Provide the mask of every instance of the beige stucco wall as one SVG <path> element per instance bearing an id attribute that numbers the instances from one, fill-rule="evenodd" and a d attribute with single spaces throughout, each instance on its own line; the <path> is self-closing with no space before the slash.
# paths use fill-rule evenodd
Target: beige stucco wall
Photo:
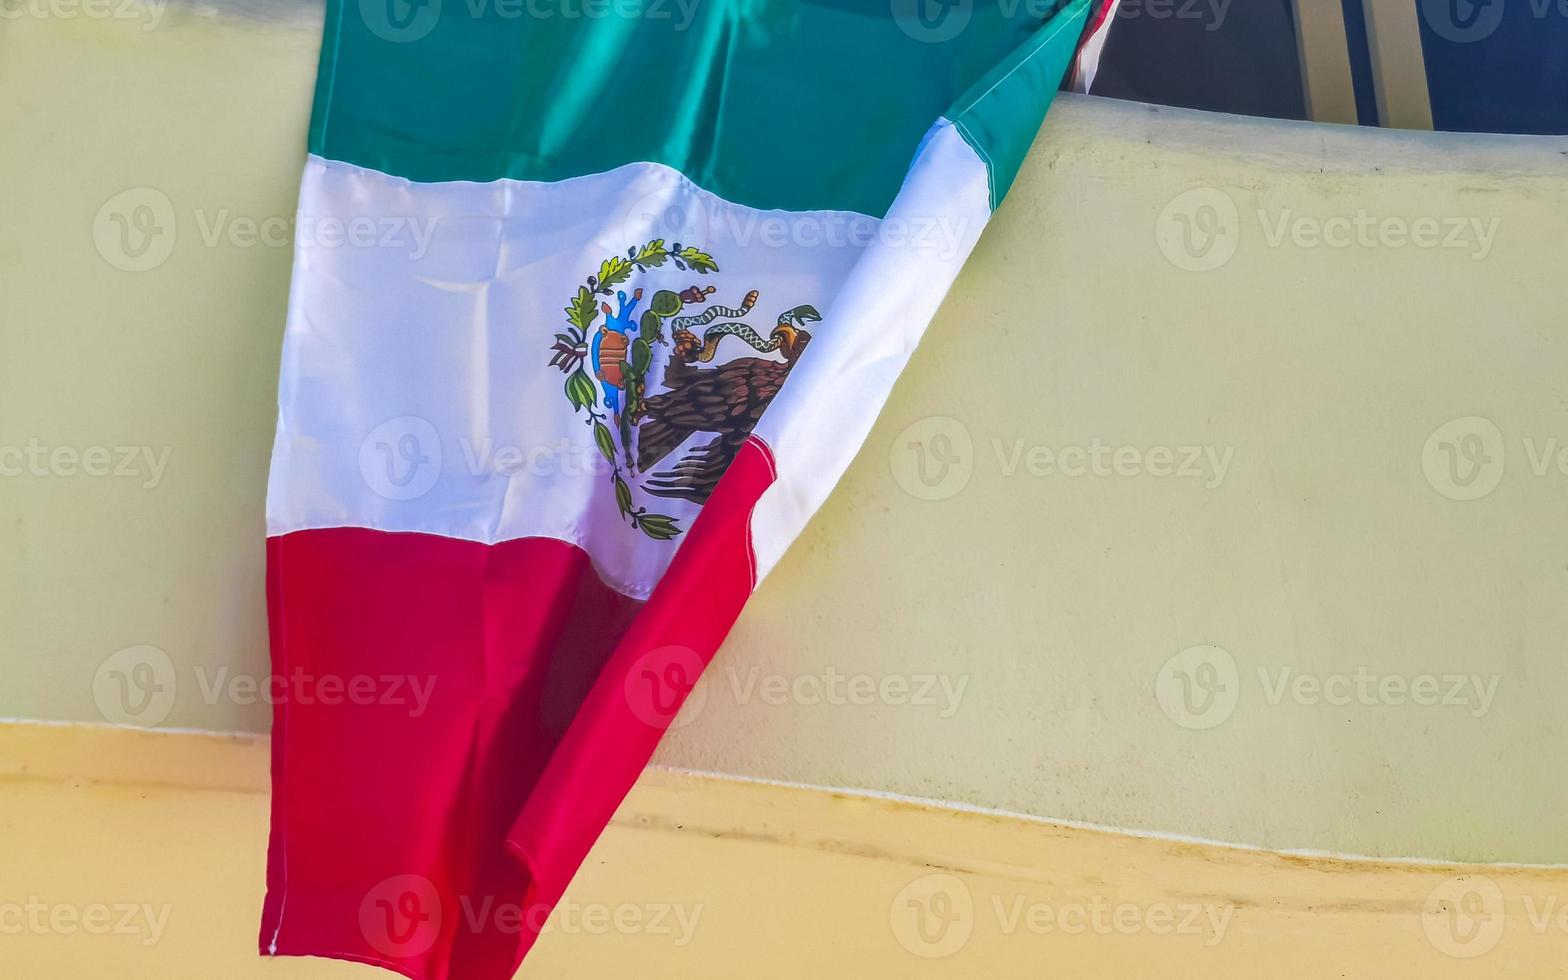
<path id="1" fill-rule="evenodd" d="M 1568 567 L 1568 393 L 1568 332 L 1560 254 L 1568 219 L 1568 141 L 1396 134 L 1267 123 L 1066 98 L 839 491 L 759 593 L 660 759 L 670 765 L 932 797 L 1053 817 L 1286 848 L 1483 860 L 1568 862 L 1568 793 L 1562 788 Z M 308 8 L 281 19 L 168 7 L 156 22 L 32 16 L 0 21 L 0 166 L 7 208 L 0 232 L 0 447 L 38 447 L 46 462 L 0 480 L 0 717 L 124 721 L 111 673 L 143 662 L 170 673 L 174 699 L 152 707 L 162 726 L 264 731 L 268 709 L 231 681 L 266 674 L 261 578 L 262 500 L 290 252 L 275 226 L 292 215 L 320 16 Z M 137 258 L 119 246 L 115 216 L 173 229 Z M 82 461 L 122 463 L 129 476 L 87 476 Z"/>
<path id="2" fill-rule="evenodd" d="M 795 980 L 803 976 L 881 980 L 1038 977 L 1047 962 L 1053 976 L 1227 980 L 1267 977 L 1451 980 L 1557 978 L 1568 951 L 1568 869 L 1340 860 L 1166 841 L 898 802 L 654 770 L 641 778 L 589 856 L 518 974 L 518 980 L 722 980 Z M 0 724 L 0 802 L 8 834 L 28 846 L 0 848 L 0 961 L 9 976 L 37 980 L 385 980 L 392 975 L 335 960 L 256 956 L 256 920 L 264 885 L 268 803 L 267 746 L 261 739 Z M 510 919 L 493 909 L 489 917 L 448 901 L 423 908 L 458 928 L 474 919 L 501 929 Z M 369 927 L 370 943 L 385 943 L 385 932 Z"/>

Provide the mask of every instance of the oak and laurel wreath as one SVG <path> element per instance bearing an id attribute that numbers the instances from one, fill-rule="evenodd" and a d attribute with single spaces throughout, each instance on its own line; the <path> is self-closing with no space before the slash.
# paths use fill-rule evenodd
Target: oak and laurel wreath
<path id="1" fill-rule="evenodd" d="M 627 281 L 634 271 L 645 272 L 672 262 L 677 268 L 703 275 L 719 270 L 712 256 L 694 247 L 673 243 L 667 248 L 663 239 L 655 239 L 640 247 L 629 247 L 625 256 L 615 255 L 601 262 L 597 275 L 589 275 L 564 310 L 569 325 L 565 331 L 555 335 L 551 364 L 566 373 L 565 392 L 576 413 L 586 411 L 585 424 L 592 427 L 596 446 L 610 465 L 615 495 L 621 515 L 651 539 L 670 540 L 683 532 L 673 517 L 635 506 L 631 487 L 623 475 L 622 462 L 617 456 L 608 413 L 599 411 L 599 387 L 584 366 L 590 349 L 588 340 L 600 311 L 598 296 L 613 296 L 615 287 Z M 680 304 L 673 294 L 658 292 L 641 318 L 639 334 L 628 347 L 629 360 L 620 363 L 624 383 L 620 430 L 627 471 L 632 468 L 631 443 L 632 421 L 643 396 L 645 375 L 652 360 L 651 343 L 664 343 L 662 321 L 680 311 Z"/>

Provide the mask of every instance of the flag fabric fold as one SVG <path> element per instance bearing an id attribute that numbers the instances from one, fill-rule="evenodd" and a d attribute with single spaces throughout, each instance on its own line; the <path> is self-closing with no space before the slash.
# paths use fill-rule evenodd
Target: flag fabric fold
<path id="1" fill-rule="evenodd" d="M 512 975 L 744 604 L 845 471 L 940 302 L 1008 188 L 1066 72 L 1083 69 L 1080 42 L 1106 1 L 870 5 L 848 0 L 722 0 L 575 8 L 403 0 L 329 0 L 305 175 L 280 382 L 278 423 L 268 494 L 268 597 L 274 672 L 314 680 L 318 698 L 278 700 L 274 717 L 272 830 L 260 946 L 265 955 L 316 955 L 374 964 L 416 980 L 498 980 Z"/>

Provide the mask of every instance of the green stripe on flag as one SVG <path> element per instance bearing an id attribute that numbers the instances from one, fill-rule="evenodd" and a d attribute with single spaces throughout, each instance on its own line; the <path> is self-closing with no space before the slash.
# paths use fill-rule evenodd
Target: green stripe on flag
<path id="1" fill-rule="evenodd" d="M 1005 66 L 1027 65 L 956 118 L 982 154 L 992 154 L 994 175 L 1009 182 L 1075 43 L 1087 0 L 1070 5 L 1072 25 L 1065 27 L 1053 0 L 330 0 L 309 146 L 315 154 L 422 182 L 508 178 L 554 181 L 646 161 L 668 165 L 719 196 L 755 208 L 846 210 L 882 217 L 897 192 L 917 144 L 933 121 Z M 1025 83 L 1047 85 L 1045 93 L 1023 91 Z"/>
<path id="2" fill-rule="evenodd" d="M 1076 0 L 1065 7 L 1016 52 L 981 79 L 960 99 L 948 118 L 986 164 L 991 187 L 991 207 L 994 211 L 1008 192 L 1070 64 L 1082 34 L 1091 5 L 1090 0 Z"/>

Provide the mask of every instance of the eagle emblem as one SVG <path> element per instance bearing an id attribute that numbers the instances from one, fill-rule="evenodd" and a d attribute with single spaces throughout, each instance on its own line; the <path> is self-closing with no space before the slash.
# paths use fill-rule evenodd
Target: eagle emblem
<path id="1" fill-rule="evenodd" d="M 632 278 L 669 265 L 691 277 L 720 272 L 715 258 L 698 248 L 656 239 L 601 262 L 596 274 L 588 275 L 565 307 L 567 327 L 555 336 L 550 364 L 564 372 L 566 399 L 591 430 L 597 448 L 607 463 L 622 518 L 650 538 L 669 541 L 684 532 L 676 519 L 639 503 L 638 495 L 705 503 L 812 337 L 805 327 L 822 319 L 811 305 L 793 306 L 774 316 L 765 339 L 748 321 L 762 297 L 752 288 L 732 307 L 718 302 L 718 286 L 689 285 L 682 290 L 627 288 Z"/>

